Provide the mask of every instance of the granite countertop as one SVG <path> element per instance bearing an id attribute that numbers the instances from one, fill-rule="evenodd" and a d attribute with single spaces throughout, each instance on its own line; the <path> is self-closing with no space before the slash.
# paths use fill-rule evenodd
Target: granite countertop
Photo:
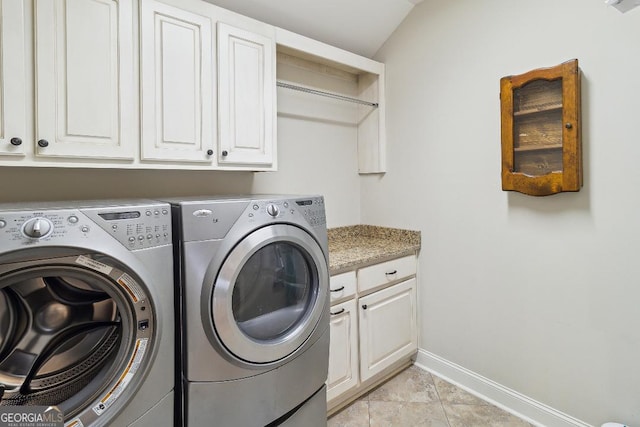
<path id="1" fill-rule="evenodd" d="M 334 274 L 383 261 L 416 253 L 420 249 L 421 241 L 421 231 L 406 230 L 368 225 L 356 225 L 354 226 L 332 228 L 328 230 L 329 260 L 330 274 Z"/>

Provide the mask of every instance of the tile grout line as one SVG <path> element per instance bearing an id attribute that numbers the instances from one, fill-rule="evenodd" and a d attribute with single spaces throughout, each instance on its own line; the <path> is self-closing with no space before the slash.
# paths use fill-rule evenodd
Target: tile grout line
<path id="1" fill-rule="evenodd" d="M 370 413 L 371 405 L 371 400 L 370 398 L 371 392 L 372 391 L 368 392 L 366 396 L 367 400 L 367 406 L 368 422 L 368 426 L 371 427 L 371 411 Z"/>
<path id="2" fill-rule="evenodd" d="M 444 407 L 437 385 L 434 379 L 433 380 L 433 375 L 429 371 L 428 375 L 429 374 L 434 385 L 434 388 L 436 392 L 437 398 L 438 396 L 438 401 L 445 416 L 446 421 L 448 426 L 451 427 L 451 425 L 447 412 Z"/>

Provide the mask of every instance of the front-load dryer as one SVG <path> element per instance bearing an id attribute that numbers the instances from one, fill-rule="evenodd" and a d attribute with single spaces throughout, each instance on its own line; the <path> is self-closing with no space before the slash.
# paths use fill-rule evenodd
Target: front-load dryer
<path id="1" fill-rule="evenodd" d="M 329 344 L 328 249 L 323 197 L 248 196 L 211 199 L 170 200 L 173 209 L 181 296 L 181 345 L 182 399 L 178 404 L 186 427 L 222 426 L 227 427 L 262 427 L 266 425 L 305 426 L 326 426 L 326 390 L 324 386 L 327 377 Z"/>
<path id="2" fill-rule="evenodd" d="M 168 204 L 146 201 L 104 201 L 100 202 L 71 202 L 16 205 L 0 204 L 0 406 L 56 406 L 63 415 L 66 427 L 112 426 L 167 427 L 174 425 L 174 294 L 172 264 L 171 212 Z"/>

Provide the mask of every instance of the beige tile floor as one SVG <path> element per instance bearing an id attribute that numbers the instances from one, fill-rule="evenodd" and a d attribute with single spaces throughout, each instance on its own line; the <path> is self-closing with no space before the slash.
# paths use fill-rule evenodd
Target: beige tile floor
<path id="1" fill-rule="evenodd" d="M 328 421 L 328 427 L 418 427 L 533 427 L 529 423 L 484 401 L 465 391 L 415 366 L 412 366 L 334 415 Z"/>

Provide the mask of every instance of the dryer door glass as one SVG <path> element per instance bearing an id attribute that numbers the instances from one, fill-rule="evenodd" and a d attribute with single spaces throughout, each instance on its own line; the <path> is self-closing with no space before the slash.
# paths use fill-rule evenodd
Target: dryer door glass
<path id="1" fill-rule="evenodd" d="M 239 328 L 248 336 L 260 341 L 274 340 L 286 333 L 302 319 L 308 310 L 317 286 L 317 279 L 308 259 L 309 255 L 297 246 L 287 243 L 279 242 L 270 244 L 256 251 L 243 266 L 236 280 L 232 297 L 232 311 Z"/>
<path id="2" fill-rule="evenodd" d="M 278 224 L 261 228 L 248 235 L 232 249 L 220 269 L 213 288 L 211 315 L 216 336 L 224 347 L 234 356 L 244 362 L 263 364 L 275 362 L 290 356 L 300 348 L 314 331 L 322 314 L 327 312 L 328 296 L 328 269 L 325 254 L 318 244 L 308 233 L 294 226 Z"/>
<path id="3" fill-rule="evenodd" d="M 145 301 L 145 331 L 138 331 L 137 310 L 141 307 L 139 299 L 143 288 L 128 273 L 120 284 L 117 278 L 123 276 L 124 272 L 101 261 L 92 260 L 88 255 L 76 256 L 1 265 L 0 278 L 0 406 L 19 406 L 23 405 L 58 406 L 65 416 L 66 422 L 76 416 L 85 426 L 99 419 L 109 419 L 109 414 L 101 415 L 111 407 L 120 407 L 125 403 L 122 397 L 132 390 L 139 381 L 134 375 L 139 366 L 147 363 L 144 349 L 140 352 L 141 342 L 146 348 L 153 326 L 152 307 Z M 103 271 L 78 266 L 78 260 L 100 266 Z M 137 295 L 127 292 L 135 284 Z M 132 370 L 131 363 L 135 357 L 138 365 Z"/>

